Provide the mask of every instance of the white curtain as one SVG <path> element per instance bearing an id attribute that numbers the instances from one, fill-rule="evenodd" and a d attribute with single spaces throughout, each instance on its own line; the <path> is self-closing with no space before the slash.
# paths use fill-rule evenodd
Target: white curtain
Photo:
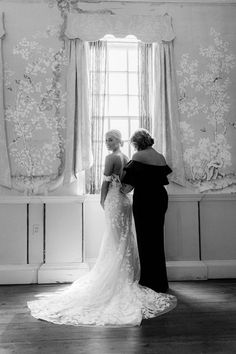
<path id="1" fill-rule="evenodd" d="M 4 29 L 3 20 L 3 13 L 0 13 L 0 185 L 11 188 L 11 177 L 9 159 L 7 147 L 6 133 L 5 124 L 4 101 L 4 84 L 3 63 L 3 59 L 2 44 L 5 33 Z"/>
<path id="2" fill-rule="evenodd" d="M 91 100 L 90 111 L 91 121 L 92 141 L 93 165 L 86 175 L 86 191 L 91 194 L 99 193 L 101 187 L 102 169 L 102 165 L 104 133 L 105 98 L 106 90 L 107 61 L 107 43 L 104 41 L 96 41 L 89 44 L 90 50 L 90 94 Z"/>
<path id="3" fill-rule="evenodd" d="M 173 50 L 173 41 L 168 42 L 154 43 L 153 46 L 153 96 L 153 131 L 152 131 L 155 141 L 154 147 L 161 152 L 166 158 L 167 162 L 172 168 L 173 172 L 170 178 L 173 182 L 181 185 L 185 185 L 185 175 L 183 157 L 179 123 L 179 113 L 178 109 L 177 96 L 174 59 Z"/>
<path id="4" fill-rule="evenodd" d="M 91 124 L 89 112 L 89 79 L 88 56 L 88 43 L 80 40 L 81 39 L 71 39 L 66 42 L 69 62 L 67 76 L 67 109 L 66 107 L 67 118 L 65 151 L 65 160 L 64 183 L 68 183 L 78 178 L 79 172 L 83 171 L 90 168 L 93 163 L 91 145 Z"/>
<path id="5" fill-rule="evenodd" d="M 152 80 L 153 73 L 152 56 L 152 44 L 147 44 L 142 42 L 138 42 L 138 75 L 139 101 L 139 126 L 146 129 L 151 132 L 152 130 Z"/>

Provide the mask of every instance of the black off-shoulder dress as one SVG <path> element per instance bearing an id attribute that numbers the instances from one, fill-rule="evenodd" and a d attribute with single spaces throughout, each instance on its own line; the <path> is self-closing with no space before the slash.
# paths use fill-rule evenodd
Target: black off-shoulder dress
<path id="1" fill-rule="evenodd" d="M 124 169 L 126 173 L 122 181 L 123 183 L 132 185 L 134 187 L 133 202 L 133 212 L 137 237 L 141 269 L 140 285 L 149 287 L 158 292 L 165 292 L 168 288 L 168 284 L 164 248 L 164 225 L 165 215 L 168 205 L 168 196 L 164 185 L 169 184 L 167 177 L 172 171 L 168 165 L 160 166 L 143 163 L 137 161 L 131 160 Z"/>

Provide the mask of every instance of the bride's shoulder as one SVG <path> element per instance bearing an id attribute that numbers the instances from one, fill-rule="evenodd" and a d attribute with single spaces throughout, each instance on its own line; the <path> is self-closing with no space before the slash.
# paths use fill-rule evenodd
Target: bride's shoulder
<path id="1" fill-rule="evenodd" d="M 117 166 L 121 164 L 121 156 L 118 154 L 112 153 L 110 154 L 109 154 L 106 156 L 105 163 L 107 165 Z"/>

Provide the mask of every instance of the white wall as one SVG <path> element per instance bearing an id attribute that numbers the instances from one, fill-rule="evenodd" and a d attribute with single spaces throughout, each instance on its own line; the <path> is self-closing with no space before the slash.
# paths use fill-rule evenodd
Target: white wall
<path id="1" fill-rule="evenodd" d="M 99 196 L 75 197 L 58 196 L 36 197 L 5 196 L 0 203 L 0 284 L 33 283 L 64 282 L 70 282 L 87 272 L 94 263 L 98 254 L 105 225 L 103 211 L 99 203 Z M 165 242 L 168 276 L 170 280 L 191 280 L 221 278 L 236 278 L 236 194 L 211 194 L 207 195 L 193 194 L 170 195 L 165 227 Z"/>

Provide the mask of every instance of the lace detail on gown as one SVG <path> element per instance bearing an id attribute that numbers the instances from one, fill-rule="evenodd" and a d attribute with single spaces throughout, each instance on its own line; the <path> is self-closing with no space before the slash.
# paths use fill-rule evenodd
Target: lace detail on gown
<path id="1" fill-rule="evenodd" d="M 130 200 L 128 196 L 120 192 L 121 183 L 118 175 L 112 175 L 109 186 L 109 190 L 105 202 L 105 210 L 106 230 L 102 242 L 98 258 L 94 266 L 91 271 L 74 282 L 66 289 L 60 293 L 53 293 L 39 300 L 33 301 L 27 303 L 32 315 L 36 318 L 59 324 L 82 325 L 119 326 L 140 325 L 143 318 L 151 318 L 162 314 L 174 308 L 176 304 L 176 297 L 167 294 L 157 293 L 149 288 L 143 287 L 138 284 L 140 273 L 140 266 L 136 239 L 132 231 L 132 209 Z"/>

